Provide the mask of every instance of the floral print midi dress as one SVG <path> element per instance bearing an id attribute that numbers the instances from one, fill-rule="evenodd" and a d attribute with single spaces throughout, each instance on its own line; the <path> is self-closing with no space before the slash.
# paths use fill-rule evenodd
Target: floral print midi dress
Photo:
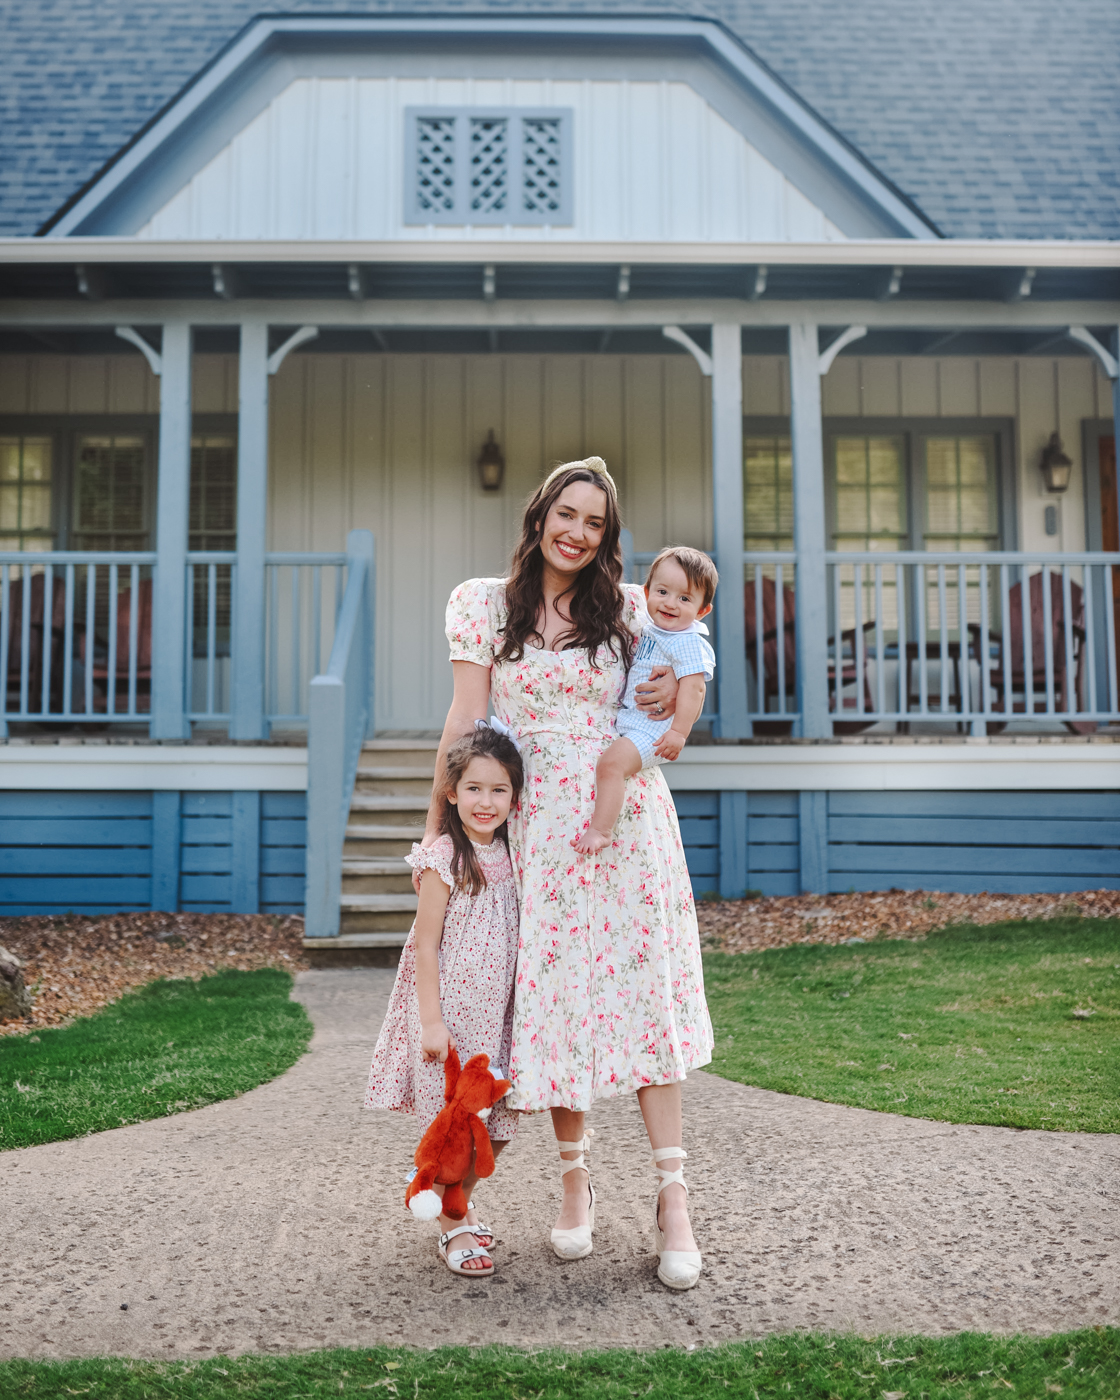
<path id="1" fill-rule="evenodd" d="M 440 1007 L 444 1023 L 454 1039 L 461 1064 L 479 1052 L 487 1054 L 495 1077 L 508 1078 L 512 1021 L 512 995 L 517 953 L 517 894 L 509 853 L 502 839 L 473 846 L 487 884 L 477 895 L 455 887 L 452 869 L 454 849 L 450 836 L 442 835 L 427 849 L 416 843 L 407 859 L 414 870 L 432 869 L 451 890 L 439 950 Z M 415 923 L 402 952 L 388 1010 L 373 1055 L 365 1106 L 416 1115 L 421 1136 L 445 1105 L 445 1070 L 441 1063 L 424 1059 L 421 1046 L 421 1027 L 416 982 Z M 508 1107 L 508 1094 L 494 1106 L 487 1121 L 488 1135 L 495 1140 L 510 1140 L 516 1133 L 519 1116 Z"/>
<path id="2" fill-rule="evenodd" d="M 646 769 L 628 781 L 612 844 L 593 857 L 578 856 L 569 843 L 588 823 L 594 806 L 596 761 L 615 736 L 615 720 L 626 679 L 625 665 L 604 646 L 591 665 L 585 648 L 554 652 L 529 648 L 518 662 L 495 660 L 505 622 L 504 581 L 494 578 L 467 581 L 453 592 L 446 612 L 451 659 L 490 667 L 492 712 L 518 736 L 525 767 L 525 788 L 508 825 L 521 902 L 510 1071 L 514 1086 L 505 1100 L 513 1109 L 536 1111 L 558 1106 L 581 1112 L 603 1097 L 684 1079 L 688 1071 L 711 1062 L 713 1037 L 705 999 L 695 906 L 675 809 L 661 768 Z M 641 588 L 625 584 L 624 623 L 636 637 L 648 619 Z"/>

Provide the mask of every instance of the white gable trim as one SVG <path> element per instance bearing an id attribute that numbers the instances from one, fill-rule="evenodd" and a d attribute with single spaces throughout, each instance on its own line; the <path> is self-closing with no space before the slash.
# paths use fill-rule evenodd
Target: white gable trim
<path id="1" fill-rule="evenodd" d="M 269 49 L 285 39 L 414 36 L 430 42 L 474 36 L 532 39 L 609 40 L 613 39 L 677 41 L 684 50 L 699 47 L 711 67 L 720 69 L 766 111 L 775 136 L 802 148 L 805 168 L 812 161 L 827 171 L 836 189 L 846 192 L 853 207 L 863 207 L 867 223 L 878 223 L 880 235 L 929 240 L 938 234 L 910 203 L 720 26 L 707 20 L 620 20 L 555 17 L 535 19 L 476 18 L 464 19 L 364 18 L 330 19 L 300 16 L 256 20 L 74 200 L 47 232 L 55 239 L 88 230 L 91 223 L 141 175 L 148 163 L 166 156 L 202 116 L 205 108 L 226 96 L 249 69 L 267 59 Z M 712 88 L 719 88 L 719 76 L 713 71 Z"/>

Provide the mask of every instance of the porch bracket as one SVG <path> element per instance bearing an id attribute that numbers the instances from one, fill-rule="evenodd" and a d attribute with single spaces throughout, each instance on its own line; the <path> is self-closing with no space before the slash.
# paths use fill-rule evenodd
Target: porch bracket
<path id="1" fill-rule="evenodd" d="M 1120 379 L 1120 361 L 1084 326 L 1070 326 L 1067 331 L 1068 337 L 1085 346 L 1098 360 L 1108 378 L 1114 382 Z"/>
<path id="2" fill-rule="evenodd" d="M 867 335 L 868 329 L 865 325 L 851 325 L 829 344 L 819 357 L 819 373 L 822 378 L 827 375 L 835 359 L 846 346 Z"/>
<path id="3" fill-rule="evenodd" d="M 275 351 L 267 359 L 267 372 L 271 376 L 277 373 L 288 354 L 300 345 L 319 336 L 319 328 L 312 326 L 303 326 L 296 331 Z"/>
<path id="4" fill-rule="evenodd" d="M 683 346 L 695 359 L 703 375 L 710 378 L 713 373 L 713 364 L 712 357 L 705 352 L 683 329 L 675 325 L 662 327 L 663 336 Z"/>
<path id="5" fill-rule="evenodd" d="M 115 328 L 115 335 L 132 344 L 141 351 L 155 376 L 160 376 L 162 369 L 162 356 L 131 326 L 119 326 Z"/>

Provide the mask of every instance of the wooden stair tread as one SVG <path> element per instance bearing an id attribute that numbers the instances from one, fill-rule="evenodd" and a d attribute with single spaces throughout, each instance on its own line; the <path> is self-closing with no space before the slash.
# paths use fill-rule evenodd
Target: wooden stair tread
<path id="1" fill-rule="evenodd" d="M 364 875 L 369 876 L 410 874 L 411 868 L 403 857 L 344 857 L 342 863 L 342 875 Z"/>
<path id="2" fill-rule="evenodd" d="M 303 947 L 308 950 L 321 951 L 335 949 L 377 948 L 382 947 L 401 948 L 407 939 L 408 929 L 401 932 L 368 932 L 344 934 L 328 938 L 304 938 Z"/>
<path id="3" fill-rule="evenodd" d="M 430 804 L 429 796 L 418 794 L 387 794 L 355 792 L 352 797 L 350 807 L 351 812 L 404 811 L 426 812 Z"/>
<path id="4" fill-rule="evenodd" d="M 383 765 L 361 765 L 357 771 L 357 777 L 368 781 L 412 779 L 429 781 L 434 778 L 434 765 L 425 766 Z"/>
<path id="5" fill-rule="evenodd" d="M 423 839 L 424 826 L 409 826 L 389 824 L 382 825 L 374 824 L 348 824 L 345 830 L 345 840 L 407 840 L 419 842 Z"/>
<path id="6" fill-rule="evenodd" d="M 368 752 L 430 752 L 434 754 L 439 748 L 439 738 L 427 739 L 378 739 L 363 741 L 362 750 Z"/>
<path id="7" fill-rule="evenodd" d="M 358 911 L 374 913 L 415 913 L 418 906 L 418 897 L 413 893 L 375 894 L 349 894 L 344 892 L 341 897 L 341 907 L 343 911 Z"/>

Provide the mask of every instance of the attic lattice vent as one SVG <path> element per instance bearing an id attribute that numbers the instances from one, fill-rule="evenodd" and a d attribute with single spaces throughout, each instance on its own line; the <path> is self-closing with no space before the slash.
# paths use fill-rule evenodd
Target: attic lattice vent
<path id="1" fill-rule="evenodd" d="M 415 224 L 510 225 L 571 224 L 571 112 L 566 109 L 409 109 L 407 111 L 408 149 L 406 155 L 406 222 Z"/>

